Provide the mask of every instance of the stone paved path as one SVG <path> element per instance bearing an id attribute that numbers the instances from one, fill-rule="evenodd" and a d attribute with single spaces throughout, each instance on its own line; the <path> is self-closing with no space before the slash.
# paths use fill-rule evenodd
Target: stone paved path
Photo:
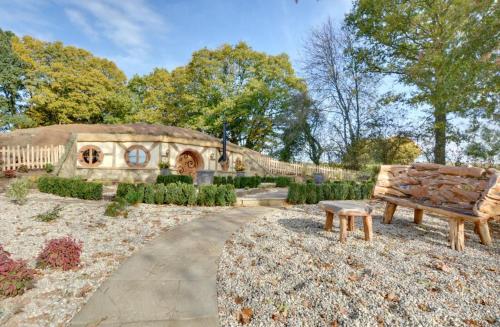
<path id="1" fill-rule="evenodd" d="M 72 321 L 72 326 L 164 326 L 168 327 L 187 326 L 219 326 L 216 286 L 216 278 L 218 266 L 218 260 L 226 239 L 243 224 L 275 209 L 262 207 L 251 208 L 234 208 L 213 216 L 206 216 L 163 233 L 127 260 L 106 280 Z"/>

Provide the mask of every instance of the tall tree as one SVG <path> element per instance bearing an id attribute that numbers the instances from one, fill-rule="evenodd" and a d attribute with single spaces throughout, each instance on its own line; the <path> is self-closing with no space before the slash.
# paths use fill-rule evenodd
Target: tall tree
<path id="1" fill-rule="evenodd" d="M 498 48 L 500 25 L 500 13 L 497 1 L 493 0 L 474 1 L 461 0 L 407 1 L 375 0 L 356 0 L 353 11 L 346 17 L 350 25 L 356 28 L 365 45 L 364 58 L 372 71 L 397 76 L 402 83 L 411 86 L 411 101 L 416 104 L 428 105 L 433 113 L 432 129 L 434 140 L 434 162 L 444 164 L 446 160 L 446 144 L 450 113 L 484 116 L 498 115 L 498 67 L 494 54 Z"/>
<path id="2" fill-rule="evenodd" d="M 257 150 L 265 149 L 276 135 L 273 121 L 275 117 L 287 111 L 290 98 L 298 91 L 305 91 L 306 87 L 304 82 L 297 78 L 287 55 L 270 56 L 264 53 L 255 51 L 243 42 L 234 46 L 224 45 L 214 50 L 203 49 L 194 53 L 190 62 L 181 76 L 188 79 L 184 84 L 185 92 L 191 96 L 183 98 L 181 102 L 186 111 L 193 115 L 191 122 L 202 130 L 214 135 L 221 136 L 223 119 L 228 122 L 228 136 L 231 142 Z"/>
<path id="3" fill-rule="evenodd" d="M 281 115 L 277 116 L 274 121 L 279 136 L 274 145 L 271 153 L 281 160 L 288 162 L 300 159 L 305 155 L 315 164 L 319 164 L 324 150 L 319 140 L 318 134 L 319 130 L 322 126 L 323 118 L 319 109 L 306 92 L 298 93 L 291 98 L 288 110 Z"/>
<path id="4" fill-rule="evenodd" d="M 14 124 L 15 125 L 21 123 L 19 119 L 22 115 L 24 111 L 24 106 L 22 102 L 23 93 L 25 92 L 24 79 L 26 65 L 12 49 L 12 40 L 15 36 L 12 32 L 0 30 L 0 128 Z"/>
<path id="5" fill-rule="evenodd" d="M 26 84 L 29 94 L 27 115 L 40 125 L 46 125 L 62 123 L 96 123 L 103 122 L 108 115 L 126 110 L 129 99 L 125 90 L 126 84 L 126 76 L 114 63 L 108 60 L 96 57 L 85 50 L 70 46 L 65 46 L 60 42 L 43 42 L 27 36 L 20 39 L 13 39 L 13 47 L 18 56 L 26 63 Z"/>
<path id="6" fill-rule="evenodd" d="M 304 46 L 304 70 L 307 80 L 312 92 L 329 119 L 327 127 L 335 132 L 331 134 L 333 145 L 328 150 L 334 152 L 334 156 L 345 161 L 349 157 L 355 159 L 351 161 L 356 167 L 358 152 L 361 148 L 359 143 L 370 133 L 370 126 L 378 119 L 377 94 L 376 90 L 378 79 L 374 74 L 369 72 L 359 59 L 353 30 L 348 26 L 336 27 L 329 18 L 322 26 L 312 31 Z"/>

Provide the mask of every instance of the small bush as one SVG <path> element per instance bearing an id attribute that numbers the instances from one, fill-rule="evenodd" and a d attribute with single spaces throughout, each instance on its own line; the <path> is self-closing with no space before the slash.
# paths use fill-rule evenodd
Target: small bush
<path id="1" fill-rule="evenodd" d="M 106 216 L 113 217 L 117 217 L 122 216 L 125 218 L 129 217 L 128 216 L 128 212 L 126 209 L 127 205 L 127 201 L 123 198 L 116 198 L 115 201 L 110 203 L 106 208 L 104 215 Z"/>
<path id="2" fill-rule="evenodd" d="M 17 168 L 17 170 L 18 172 L 23 173 L 28 173 L 29 170 L 27 166 L 23 164 L 21 165 Z"/>
<path id="3" fill-rule="evenodd" d="M 317 194 L 316 190 L 318 187 L 318 185 L 310 183 L 306 184 L 306 203 L 309 204 L 314 204 L 318 202 L 317 199 Z"/>
<path id="4" fill-rule="evenodd" d="M 48 173 L 52 173 L 54 170 L 54 165 L 50 163 L 48 163 L 44 165 L 44 170 Z"/>
<path id="5" fill-rule="evenodd" d="M 154 195 L 155 203 L 158 204 L 163 204 L 165 200 L 165 185 L 161 184 L 157 184 L 155 185 L 154 186 Z"/>
<path id="6" fill-rule="evenodd" d="M 332 183 L 326 183 L 317 185 L 312 183 L 291 183 L 288 190 L 287 201 L 292 204 L 301 204 L 306 203 L 311 205 L 323 200 L 354 200 L 369 199 L 371 196 L 373 191 L 374 183 L 370 181 L 366 182 L 342 181 L 336 181 Z"/>
<path id="7" fill-rule="evenodd" d="M 60 217 L 60 212 L 61 212 L 63 208 L 59 205 L 56 205 L 54 208 L 44 213 L 38 214 L 39 215 L 35 216 L 35 220 L 43 222 L 50 222 Z"/>
<path id="8" fill-rule="evenodd" d="M 191 176 L 185 175 L 168 175 L 164 176 L 160 175 L 157 178 L 156 183 L 165 185 L 178 182 L 183 183 L 189 184 L 193 184 L 193 180 Z"/>
<path id="9" fill-rule="evenodd" d="M 42 268 L 50 267 L 53 268 L 60 268 L 65 271 L 78 268 L 80 261 L 80 257 L 82 249 L 82 243 L 75 240 L 68 236 L 62 238 L 50 240 L 44 248 L 37 258 L 37 267 Z"/>
<path id="10" fill-rule="evenodd" d="M 226 206 L 226 190 L 225 185 L 219 185 L 217 188 L 215 196 L 215 205 L 220 206 Z"/>
<path id="11" fill-rule="evenodd" d="M 216 195 L 217 197 L 217 192 L 218 186 L 216 185 L 201 185 L 199 189 L 198 197 L 197 202 L 199 205 L 206 206 L 214 206 L 216 202 L 215 201 Z"/>
<path id="12" fill-rule="evenodd" d="M 232 184 L 228 184 L 224 186 L 219 186 L 219 187 L 225 188 L 225 195 L 226 205 L 230 205 L 231 206 L 235 204 L 237 199 L 234 186 Z"/>
<path id="13" fill-rule="evenodd" d="M 4 296 L 6 297 L 19 295 L 24 293 L 25 290 L 32 287 L 35 271 L 27 267 L 27 263 L 22 260 L 13 260 L 8 252 L 4 250 L 0 244 L 0 297 Z"/>
<path id="14" fill-rule="evenodd" d="M 130 204 L 133 205 L 140 203 L 143 196 L 142 197 L 136 189 L 130 189 L 126 195 L 124 197 L 125 201 Z"/>
<path id="15" fill-rule="evenodd" d="M 154 204 L 155 202 L 155 192 L 154 185 L 150 184 L 149 184 L 144 187 L 144 203 L 150 204 Z"/>
<path id="16" fill-rule="evenodd" d="M 4 176 L 4 177 L 9 178 L 15 178 L 16 176 L 16 170 L 6 170 L 3 172 Z"/>
<path id="17" fill-rule="evenodd" d="M 27 195 L 29 194 L 30 184 L 29 180 L 24 178 L 23 178 L 11 182 L 8 187 L 6 194 L 8 198 L 15 202 L 19 204 L 23 204 L 26 203 L 27 199 Z"/>
<path id="18" fill-rule="evenodd" d="M 67 178 L 47 176 L 43 176 L 38 179 L 38 188 L 41 192 L 54 194 L 65 197 L 71 197 L 90 200 L 98 200 L 102 199 L 102 195 L 103 187 L 102 183 L 91 182 L 87 182 L 77 178 Z"/>
<path id="19" fill-rule="evenodd" d="M 136 190 L 136 188 L 135 184 L 131 183 L 119 183 L 117 187 L 116 196 L 119 197 L 123 198 L 130 190 Z"/>

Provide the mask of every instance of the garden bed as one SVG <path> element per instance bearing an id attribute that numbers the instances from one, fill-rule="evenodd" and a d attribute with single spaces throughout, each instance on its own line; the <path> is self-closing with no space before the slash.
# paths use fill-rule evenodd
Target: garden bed
<path id="1" fill-rule="evenodd" d="M 102 282 L 108 276 L 116 269 L 121 262 L 132 254 L 149 240 L 164 231 L 199 217 L 208 212 L 219 212 L 226 208 L 164 206 L 143 204 L 129 207 L 128 218 L 113 218 L 102 215 L 109 201 L 89 201 L 70 198 L 63 198 L 49 194 L 32 191 L 28 198 L 28 203 L 20 206 L 9 201 L 4 195 L 0 193 L 0 242 L 14 259 L 27 259 L 30 267 L 34 267 L 36 257 L 47 240 L 69 235 L 83 242 L 80 270 L 72 271 L 64 271 L 48 269 L 37 269 L 34 287 L 19 296 L 0 299 L 0 326 L 52 326 L 66 325 Z M 61 217 L 51 222 L 36 221 L 33 216 L 53 209 L 57 204 L 62 206 Z"/>
<path id="2" fill-rule="evenodd" d="M 361 221 L 356 221 L 357 228 L 354 233 L 349 233 L 346 245 L 338 242 L 339 232 L 337 219 L 332 233 L 323 231 L 325 215 L 316 205 L 292 206 L 268 217 L 247 225 L 227 241 L 220 260 L 218 276 L 218 296 L 221 326 L 241 326 L 242 322 L 249 321 L 248 326 L 469 326 L 491 326 L 499 323 L 500 309 L 497 302 L 500 295 L 500 248 L 497 240 L 490 248 L 480 244 L 472 225 L 466 224 L 466 236 L 470 245 L 461 253 L 451 250 L 447 243 L 448 224 L 445 220 L 426 215 L 422 225 L 413 224 L 413 211 L 399 208 L 391 225 L 381 225 L 382 204 L 377 203 L 374 214 L 374 241 L 370 243 L 364 241 Z M 499 240 L 499 224 L 493 223 L 492 228 L 493 239 Z"/>

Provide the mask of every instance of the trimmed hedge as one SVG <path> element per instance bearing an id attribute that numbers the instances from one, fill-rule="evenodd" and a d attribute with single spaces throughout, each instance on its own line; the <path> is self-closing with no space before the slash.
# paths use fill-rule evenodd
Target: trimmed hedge
<path id="1" fill-rule="evenodd" d="M 166 184 L 181 182 L 179 183 L 193 184 L 193 179 L 191 176 L 183 175 L 168 175 L 162 176 L 164 175 L 158 175 L 157 178 L 156 183 L 161 184 L 168 185 Z"/>
<path id="2" fill-rule="evenodd" d="M 285 176 L 266 176 L 261 178 L 261 182 L 270 183 L 275 183 L 277 187 L 287 187 L 295 180 L 291 177 Z"/>
<path id="3" fill-rule="evenodd" d="M 92 182 L 87 182 L 83 180 L 74 178 L 67 178 L 47 176 L 43 176 L 38 179 L 38 188 L 40 192 L 49 193 L 65 197 L 71 197 L 90 200 L 98 200 L 102 199 L 103 187 L 102 183 Z"/>
<path id="4" fill-rule="evenodd" d="M 160 184 L 139 184 L 119 183 L 117 190 L 117 198 L 123 198 L 128 204 L 147 203 L 164 204 L 187 205 L 221 206 L 232 205 L 236 204 L 236 195 L 234 185 L 203 185 L 198 188 L 191 184 L 176 182 L 178 183 L 170 183 L 166 185 Z"/>
<path id="5" fill-rule="evenodd" d="M 235 188 L 257 188 L 260 184 L 262 180 L 260 176 L 238 176 L 234 177 L 228 176 L 214 176 L 213 185 L 234 185 Z"/>
<path id="6" fill-rule="evenodd" d="M 330 183 L 317 184 L 309 183 L 291 183 L 288 190 L 287 201 L 292 204 L 315 204 L 324 200 L 354 200 L 369 199 L 373 193 L 374 183 L 371 181 L 365 182 L 343 181 L 337 181 Z"/>

